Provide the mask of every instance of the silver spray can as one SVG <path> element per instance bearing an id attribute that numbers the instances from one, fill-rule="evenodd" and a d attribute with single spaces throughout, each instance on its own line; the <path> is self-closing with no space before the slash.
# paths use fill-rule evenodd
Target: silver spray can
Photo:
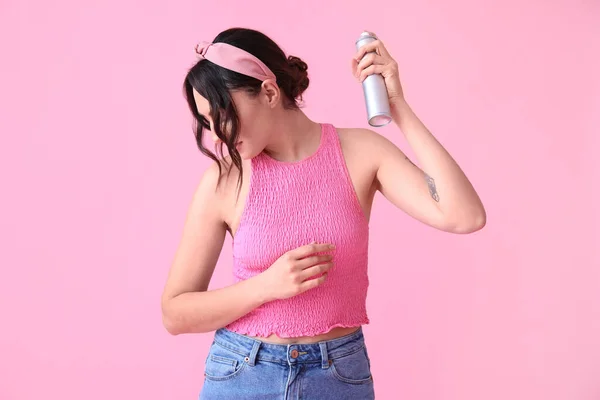
<path id="1" fill-rule="evenodd" d="M 392 121 L 388 96 L 387 91 L 383 77 L 379 74 L 372 74 L 365 79 L 362 83 L 367 112 L 368 122 L 371 126 L 378 127 L 384 126 L 388 124 Z M 356 47 L 357 51 L 366 44 L 378 39 L 373 32 L 363 31 L 356 43 Z"/>

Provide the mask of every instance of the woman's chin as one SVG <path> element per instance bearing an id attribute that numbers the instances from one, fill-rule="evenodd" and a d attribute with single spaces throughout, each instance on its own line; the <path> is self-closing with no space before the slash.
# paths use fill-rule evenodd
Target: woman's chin
<path id="1" fill-rule="evenodd" d="M 239 154 L 241 159 L 244 160 L 249 160 L 257 156 L 261 152 L 254 154 L 254 152 L 246 146 L 246 144 L 242 142 L 241 142 L 236 145 L 236 149 Z"/>
<path id="2" fill-rule="evenodd" d="M 245 149 L 244 144 L 243 142 L 238 142 L 236 145 L 236 150 L 239 154 L 242 159 L 246 159 L 247 157 Z"/>
<path id="3" fill-rule="evenodd" d="M 254 154 L 250 154 L 240 153 L 240 156 L 242 160 L 250 160 L 256 157 L 256 156 L 261 153 Z"/>

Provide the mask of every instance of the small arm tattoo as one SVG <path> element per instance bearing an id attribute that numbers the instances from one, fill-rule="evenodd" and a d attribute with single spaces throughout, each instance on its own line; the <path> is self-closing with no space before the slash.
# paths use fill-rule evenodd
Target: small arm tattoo
<path id="1" fill-rule="evenodd" d="M 434 179 L 425 173 L 426 182 L 427 182 L 429 189 L 431 197 L 437 202 L 439 202 L 439 195 L 437 192 L 437 190 Z M 412 164 L 416 166 L 409 158 L 405 154 L 405 159 Z"/>
<path id="2" fill-rule="evenodd" d="M 430 175 L 425 174 L 426 179 L 429 189 L 431 197 L 437 202 L 439 202 L 439 195 L 437 192 L 437 190 L 434 179 L 429 176 Z"/>

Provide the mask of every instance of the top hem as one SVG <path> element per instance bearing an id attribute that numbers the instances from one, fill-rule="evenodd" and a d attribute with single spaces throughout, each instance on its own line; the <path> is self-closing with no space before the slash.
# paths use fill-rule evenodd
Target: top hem
<path id="1" fill-rule="evenodd" d="M 346 328 L 359 327 L 363 325 L 368 325 L 370 322 L 368 318 L 356 323 L 339 323 L 331 325 L 326 328 L 308 330 L 296 332 L 283 331 L 275 329 L 266 329 L 243 327 L 236 327 L 234 322 L 231 326 L 226 326 L 225 328 L 239 334 L 260 338 L 265 338 L 276 334 L 279 338 L 288 339 L 299 337 L 311 337 L 325 334 L 336 328 Z"/>

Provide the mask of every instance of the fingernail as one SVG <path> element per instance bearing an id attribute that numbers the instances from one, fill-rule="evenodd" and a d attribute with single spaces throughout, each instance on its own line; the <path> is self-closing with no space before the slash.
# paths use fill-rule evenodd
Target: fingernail
<path id="1" fill-rule="evenodd" d="M 330 245 L 329 246 L 330 249 L 335 249 L 335 245 L 332 244 Z"/>

